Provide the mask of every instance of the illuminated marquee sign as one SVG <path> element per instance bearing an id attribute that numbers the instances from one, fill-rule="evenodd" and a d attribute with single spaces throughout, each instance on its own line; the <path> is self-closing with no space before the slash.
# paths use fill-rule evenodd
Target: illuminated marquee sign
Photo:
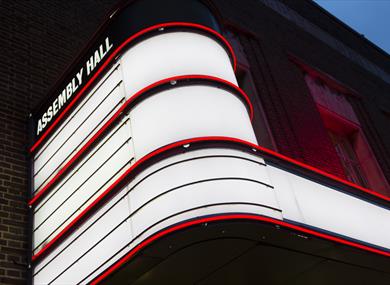
<path id="1" fill-rule="evenodd" d="M 101 226 L 106 217 L 115 223 L 130 214 L 125 205 L 124 186 L 132 181 L 130 177 L 136 172 L 140 164 L 157 149 L 179 140 L 200 136 L 220 136 L 237 137 L 247 141 L 256 142 L 251 123 L 253 109 L 247 95 L 238 87 L 234 72 L 235 60 L 232 48 L 220 34 L 218 25 L 206 6 L 200 1 L 179 1 L 173 0 L 164 2 L 159 15 L 148 15 L 150 4 L 146 1 L 135 1 L 115 14 L 94 42 L 67 73 L 50 97 L 34 114 L 35 136 L 31 149 L 33 162 L 32 198 L 29 203 L 33 212 L 33 227 L 32 260 L 34 264 L 33 279 L 37 284 L 54 282 L 63 283 L 79 283 L 98 275 L 102 270 L 93 271 L 111 260 L 90 255 L 85 260 L 89 265 L 81 271 L 79 266 L 69 268 L 73 258 L 67 258 L 68 254 L 79 256 L 91 245 L 98 250 L 103 242 L 101 235 L 112 227 L 109 222 L 101 233 L 96 232 L 94 227 L 80 235 L 74 231 L 88 225 L 90 221 L 97 219 L 95 224 Z M 118 233 L 129 239 L 134 233 L 126 227 L 120 227 L 106 241 L 107 255 L 118 251 L 113 247 L 122 246 L 129 241 L 118 242 Z M 115 214 L 110 212 L 101 217 L 100 208 L 104 203 L 110 201 L 114 189 L 120 192 L 118 203 L 120 213 Z M 246 164 L 252 170 L 249 179 L 262 179 L 261 171 L 256 177 L 256 164 Z M 75 248 L 86 241 L 90 245 L 82 245 L 82 251 L 73 252 Z M 202 114 L 200 120 L 195 120 L 200 110 Z M 148 226 L 145 221 L 139 225 Z M 230 161 L 223 160 L 224 165 Z M 61 248 L 66 245 L 65 252 Z M 95 212 L 100 214 L 91 216 Z"/>
<path id="2" fill-rule="evenodd" d="M 61 110 L 76 92 L 83 83 L 90 78 L 90 75 L 99 63 L 102 61 L 112 48 L 113 46 L 110 42 L 108 36 L 105 40 L 104 44 L 101 44 L 99 47 L 81 68 L 52 103 L 47 110 L 38 121 L 36 129 L 36 134 L 38 137 L 41 133 L 56 115 Z"/>
<path id="3" fill-rule="evenodd" d="M 251 122 L 254 110 L 246 93 L 238 87 L 235 72 L 236 63 L 232 48 L 220 33 L 219 27 L 209 9 L 201 0 L 143 0 L 132 1 L 114 14 L 113 18 L 105 24 L 90 46 L 81 56 L 34 115 L 34 140 L 30 149 L 32 160 L 32 196 L 29 202 L 32 220 L 31 278 L 35 284 L 96 284 L 104 280 L 159 236 L 202 221 L 232 219 L 245 219 L 262 221 L 298 230 L 294 223 L 304 224 L 299 230 L 329 240 L 378 253 L 374 247 L 364 247 L 358 242 L 352 243 L 330 234 L 326 235 L 307 229 L 313 227 L 343 236 L 351 236 L 382 248 L 379 253 L 386 256 L 386 246 L 390 240 L 390 228 L 385 222 L 390 216 L 389 210 L 335 189 L 348 186 L 370 195 L 369 191 L 349 184 L 284 156 L 258 146 Z M 338 182 L 334 189 L 306 178 L 306 171 Z M 366 211 L 367 222 L 363 227 L 357 214 L 342 216 L 347 204 L 352 214 Z M 287 167 L 279 167 L 280 160 L 300 170 L 299 175 L 289 172 Z M 366 235 L 377 228 L 386 228 L 382 235 Z"/>
<path id="4" fill-rule="evenodd" d="M 64 74 L 66 74 L 50 92 L 51 95 L 33 112 L 33 131 L 34 137 L 31 151 L 35 151 L 38 147 L 49 135 L 59 125 L 59 121 L 76 105 L 80 97 L 84 96 L 86 91 L 95 83 L 97 79 L 115 59 L 115 57 L 120 55 L 123 51 L 144 38 L 143 32 L 149 36 L 154 33 L 159 33 L 158 29 L 151 28 L 164 23 L 185 22 L 194 24 L 193 30 L 198 30 L 195 26 L 200 25 L 211 30 L 218 34 L 219 29 L 214 19 L 210 20 L 209 16 L 204 11 L 204 4 L 194 2 L 186 3 L 182 1 L 168 1 L 164 6 L 165 14 L 155 15 L 150 13 L 150 7 L 137 3 L 137 1 L 133 1 L 132 8 L 126 7 L 120 8 L 120 12 L 115 12 L 112 18 L 101 27 L 101 32 L 91 40 L 92 44 L 77 58 L 77 62 Z M 171 28 L 168 24 L 167 29 L 183 29 L 182 27 L 173 25 Z M 188 9 L 192 11 L 186 15 L 179 12 Z M 219 40 L 224 41 L 223 37 Z"/>

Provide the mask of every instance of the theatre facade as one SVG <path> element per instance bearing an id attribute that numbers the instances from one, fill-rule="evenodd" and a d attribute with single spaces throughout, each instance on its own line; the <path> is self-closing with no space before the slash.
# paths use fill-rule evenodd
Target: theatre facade
<path id="1" fill-rule="evenodd" d="M 133 0 L 119 3 L 51 90 L 33 110 L 29 119 L 28 148 L 28 231 L 27 281 L 32 284 L 390 284 L 390 98 L 390 57 L 372 44 L 310 1 L 271 1 Z"/>

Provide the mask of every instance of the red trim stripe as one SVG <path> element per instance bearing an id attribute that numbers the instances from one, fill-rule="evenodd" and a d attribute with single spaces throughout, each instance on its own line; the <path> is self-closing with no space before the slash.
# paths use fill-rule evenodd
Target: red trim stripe
<path id="1" fill-rule="evenodd" d="M 114 122 L 120 118 L 124 111 L 131 107 L 133 103 L 147 92 L 159 86 L 164 85 L 172 81 L 196 80 L 196 79 L 214 82 L 225 85 L 236 91 L 248 105 L 250 118 L 252 121 L 254 113 L 252 105 L 249 98 L 242 89 L 228 81 L 214 76 L 198 75 L 184 75 L 180 76 L 176 76 L 164 79 L 154 83 L 142 89 L 129 98 L 99 130 L 96 134 L 91 137 L 87 142 L 56 174 L 28 203 L 29 206 L 33 206 L 45 196 L 48 194 L 54 184 L 58 182 L 63 176 L 90 148 L 106 130 L 112 126 Z"/>
<path id="2" fill-rule="evenodd" d="M 74 96 L 72 101 L 69 104 L 58 116 L 48 128 L 44 132 L 41 136 L 33 145 L 29 150 L 30 152 L 34 152 L 50 134 L 76 103 L 84 94 L 86 91 L 94 82 L 106 68 L 125 47 L 132 42 L 142 36 L 150 32 L 156 31 L 160 28 L 179 27 L 186 27 L 200 30 L 208 33 L 214 36 L 220 40 L 226 46 L 230 53 L 233 63 L 234 72 L 236 71 L 237 61 L 232 47 L 228 41 L 220 34 L 214 30 L 208 27 L 199 24 L 183 22 L 168 22 L 170 23 L 157 24 L 142 30 L 131 36 L 118 47 L 107 59 L 92 77 L 80 91 Z"/>
<path id="3" fill-rule="evenodd" d="M 292 230 L 297 231 L 323 239 L 339 243 L 345 245 L 385 256 L 390 258 L 390 252 L 384 251 L 367 246 L 330 235 L 319 232 L 303 227 L 288 223 L 283 221 L 268 217 L 250 214 L 225 214 L 209 217 L 199 218 L 181 223 L 165 229 L 154 234 L 140 243 L 132 249 L 123 257 L 116 262 L 93 280 L 90 284 L 95 285 L 100 283 L 110 275 L 116 271 L 122 266 L 134 258 L 136 254 L 154 242 L 172 233 L 194 226 L 204 223 L 223 221 L 244 220 L 258 221 L 280 226 Z"/>
<path id="4" fill-rule="evenodd" d="M 223 142 L 232 143 L 252 149 L 256 150 L 261 153 L 286 161 L 299 167 L 316 173 L 341 183 L 382 199 L 390 202 L 390 198 L 376 193 L 371 190 L 352 183 L 305 164 L 268 149 L 240 139 L 228 137 L 199 137 L 197 138 L 187 139 L 164 146 L 148 154 L 140 159 L 127 170 L 97 198 L 74 219 L 60 232 L 51 240 L 36 254 L 32 257 L 32 261 L 35 261 L 55 247 L 58 242 L 72 232 L 74 227 L 85 220 L 90 212 L 97 209 L 101 201 L 102 201 L 116 190 L 118 185 L 129 175 L 134 171 L 140 167 L 146 162 L 170 150 L 181 147 L 187 144 L 193 144 L 205 142 Z"/>

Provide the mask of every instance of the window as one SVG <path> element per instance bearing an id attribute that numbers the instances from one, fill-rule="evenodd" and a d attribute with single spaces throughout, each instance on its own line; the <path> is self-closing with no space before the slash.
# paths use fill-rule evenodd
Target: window
<path id="1" fill-rule="evenodd" d="M 309 73 L 305 75 L 305 80 L 319 111 L 325 127 L 334 146 L 337 154 L 344 169 L 347 179 L 362 186 L 371 188 L 376 191 L 385 194 L 389 194 L 389 186 L 381 170 L 365 137 L 358 119 L 351 105 L 348 100 L 348 95 L 343 94 L 334 82 L 330 83 L 322 77 Z"/>
<path id="2" fill-rule="evenodd" d="M 331 131 L 328 131 L 332 142 L 335 147 L 336 152 L 340 159 L 348 179 L 353 182 L 367 187 L 367 181 L 361 167 L 354 149 L 352 140 L 347 136 L 338 134 Z"/>

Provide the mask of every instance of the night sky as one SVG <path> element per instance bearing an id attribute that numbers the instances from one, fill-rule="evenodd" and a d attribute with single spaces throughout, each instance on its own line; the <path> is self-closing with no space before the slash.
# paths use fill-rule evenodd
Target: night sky
<path id="1" fill-rule="evenodd" d="M 390 0 L 316 0 L 314 1 L 359 33 L 364 35 L 369 40 L 385 51 L 390 55 Z"/>

